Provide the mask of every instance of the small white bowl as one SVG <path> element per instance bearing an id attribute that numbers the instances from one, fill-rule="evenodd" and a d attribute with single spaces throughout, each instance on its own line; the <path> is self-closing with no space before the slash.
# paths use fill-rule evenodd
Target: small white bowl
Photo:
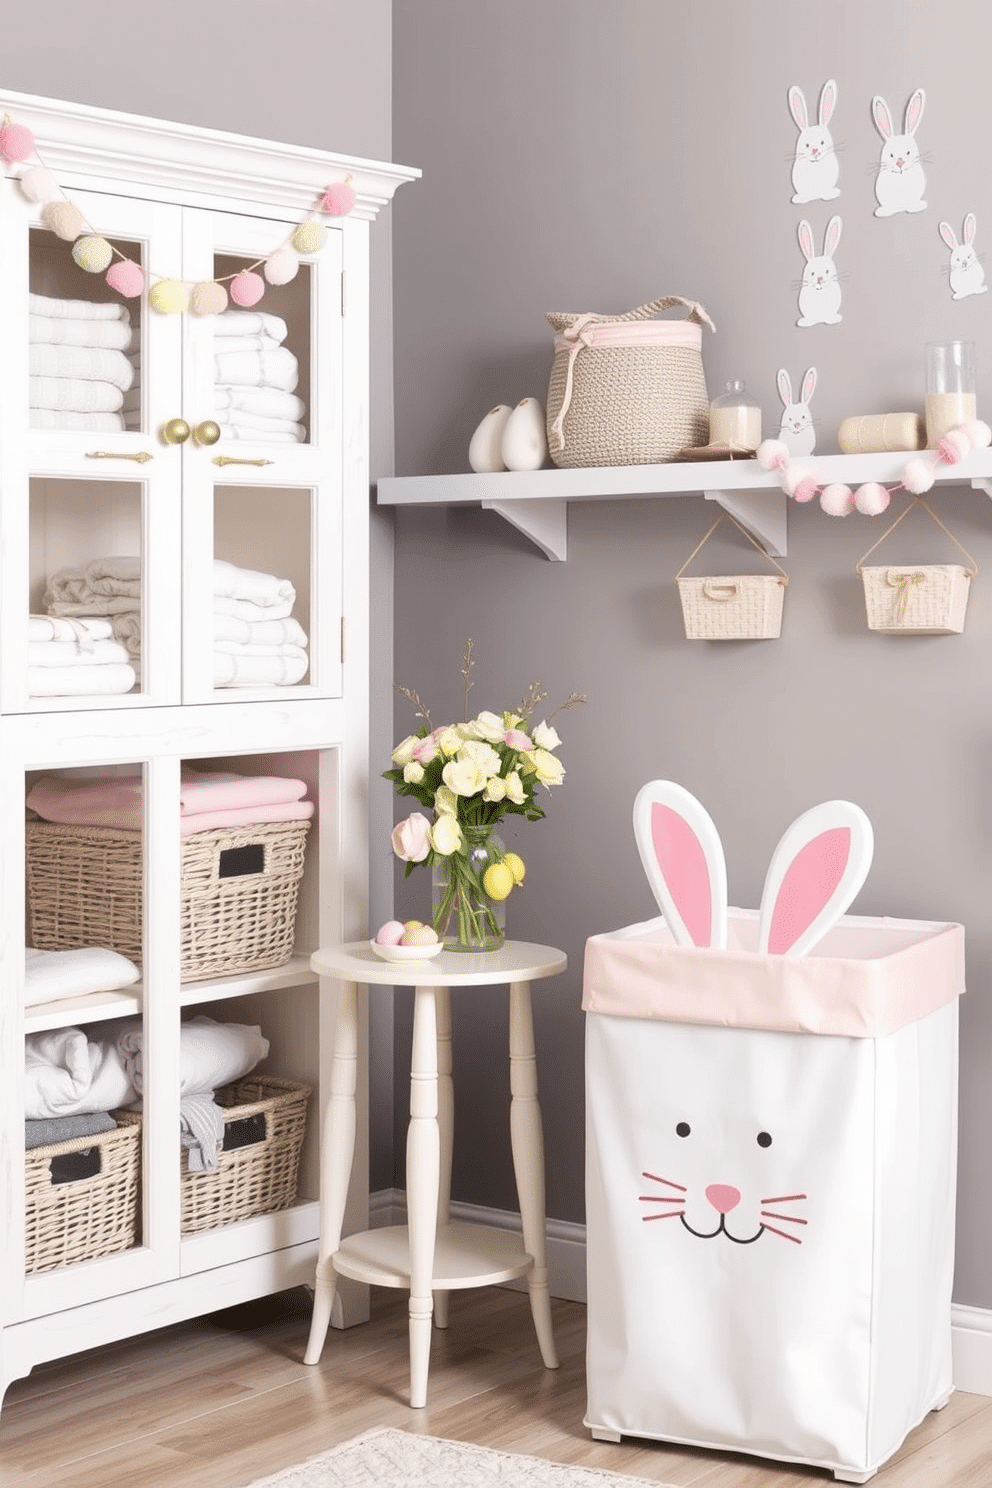
<path id="1" fill-rule="evenodd" d="M 420 945 L 382 945 L 372 939 L 369 944 L 373 952 L 383 960 L 395 962 L 417 961 L 428 960 L 438 955 L 444 948 L 443 942 L 439 940 L 436 944 Z"/>

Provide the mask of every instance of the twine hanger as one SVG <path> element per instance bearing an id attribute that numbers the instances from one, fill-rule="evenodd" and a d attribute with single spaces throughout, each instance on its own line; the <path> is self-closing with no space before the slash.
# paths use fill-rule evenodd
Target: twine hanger
<path id="1" fill-rule="evenodd" d="M 789 580 L 788 575 L 761 543 L 730 512 L 722 511 L 685 561 L 675 576 L 676 581 L 682 577 L 690 564 L 723 521 L 730 521 L 758 551 L 766 559 L 778 570 L 778 582 L 787 587 Z M 732 599 L 736 595 L 738 586 L 731 580 L 724 582 L 709 580 L 705 591 L 708 598 L 724 600 Z"/>
<path id="2" fill-rule="evenodd" d="M 961 552 L 971 566 L 965 571 L 969 581 L 978 575 L 978 563 L 921 496 L 915 495 L 900 514 L 871 546 L 856 565 L 856 571 L 861 577 L 867 559 L 916 506 L 922 507 L 924 512 Z M 911 587 L 926 581 L 927 575 L 924 568 L 892 568 L 885 571 L 885 583 L 898 591 L 895 619 L 898 624 L 904 619 Z"/>

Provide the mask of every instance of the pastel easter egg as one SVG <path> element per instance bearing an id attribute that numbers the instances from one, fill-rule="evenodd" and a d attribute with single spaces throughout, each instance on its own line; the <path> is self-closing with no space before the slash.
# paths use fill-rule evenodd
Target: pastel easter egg
<path id="1" fill-rule="evenodd" d="M 488 412 L 478 425 L 471 438 L 468 451 L 468 458 L 471 469 L 479 473 L 491 473 L 506 470 L 501 451 L 503 432 L 512 412 L 508 405 L 497 405 Z"/>
<path id="2" fill-rule="evenodd" d="M 544 464 L 548 453 L 544 407 L 537 398 L 529 397 L 523 399 L 516 405 L 506 423 L 501 440 L 501 457 L 506 468 L 513 471 L 537 470 Z"/>
<path id="3" fill-rule="evenodd" d="M 416 929 L 406 931 L 399 943 L 404 946 L 424 946 L 437 944 L 438 938 L 436 931 L 430 925 L 423 925 Z"/>
<path id="4" fill-rule="evenodd" d="M 399 944 L 405 932 L 403 924 L 395 919 L 382 924 L 375 937 L 376 944 L 389 946 Z"/>

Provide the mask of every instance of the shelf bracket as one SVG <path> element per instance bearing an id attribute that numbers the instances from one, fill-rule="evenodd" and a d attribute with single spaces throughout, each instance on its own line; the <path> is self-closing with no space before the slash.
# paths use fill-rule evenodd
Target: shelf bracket
<path id="1" fill-rule="evenodd" d="M 717 502 L 758 540 L 772 557 L 786 556 L 787 550 L 787 497 L 780 491 L 707 491 L 703 492 L 706 499 Z"/>
<path id="2" fill-rule="evenodd" d="M 517 500 L 485 500 L 481 502 L 482 509 L 495 511 L 525 535 L 552 561 L 565 561 L 567 554 L 567 516 L 568 502 L 564 499 L 521 499 Z"/>

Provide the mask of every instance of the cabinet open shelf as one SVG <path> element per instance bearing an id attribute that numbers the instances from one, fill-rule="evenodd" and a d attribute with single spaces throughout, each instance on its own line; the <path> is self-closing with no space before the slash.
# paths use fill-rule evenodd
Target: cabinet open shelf
<path id="1" fill-rule="evenodd" d="M 551 560 L 565 561 L 567 554 L 567 510 L 570 502 L 701 495 L 729 511 L 775 557 L 787 552 L 787 500 L 775 475 L 759 466 L 754 460 L 541 470 L 530 472 L 475 473 L 379 478 L 376 499 L 383 505 L 475 505 L 497 512 L 530 539 Z M 806 461 L 821 487 L 837 481 L 855 488 L 864 482 L 898 483 L 911 451 L 879 454 L 815 456 Z M 940 467 L 938 484 L 968 484 L 992 496 L 992 450 L 975 451 L 964 462 Z"/>

